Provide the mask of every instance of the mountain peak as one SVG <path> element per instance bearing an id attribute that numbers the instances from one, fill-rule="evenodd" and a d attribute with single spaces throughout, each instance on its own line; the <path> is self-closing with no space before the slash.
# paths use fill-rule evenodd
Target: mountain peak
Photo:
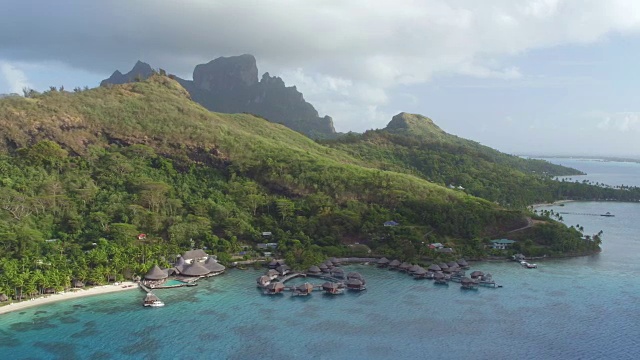
<path id="1" fill-rule="evenodd" d="M 103 80 L 100 84 L 102 86 L 109 84 L 123 84 L 134 81 L 137 78 L 146 79 L 150 77 L 154 72 L 151 66 L 148 64 L 139 60 L 135 64 L 131 71 L 123 75 L 119 70 L 114 71 L 114 73 L 107 79 Z"/>
<path id="2" fill-rule="evenodd" d="M 388 132 L 397 133 L 410 134 L 422 136 L 428 136 L 434 138 L 440 138 L 447 134 L 440 128 L 429 118 L 422 115 L 402 112 L 393 117 L 384 130 Z"/>

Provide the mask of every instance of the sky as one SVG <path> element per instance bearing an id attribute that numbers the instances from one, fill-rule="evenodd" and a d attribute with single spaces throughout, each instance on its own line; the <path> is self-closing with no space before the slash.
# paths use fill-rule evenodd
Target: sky
<path id="1" fill-rule="evenodd" d="M 295 85 L 323 116 L 330 115 L 338 132 L 384 128 L 392 116 L 402 111 L 426 115 L 447 132 L 514 154 L 547 155 L 598 155 L 640 157 L 640 71 L 636 71 L 640 58 L 640 1 L 634 0 L 350 0 L 218 0 L 167 1 L 163 0 L 64 1 L 0 0 L 0 8 L 5 16 L 0 23 L 0 93 L 22 93 L 23 87 L 45 90 L 50 86 L 95 87 L 117 69 L 127 73 L 138 59 L 190 80 L 194 66 L 221 56 L 252 54 L 257 58 L 259 71 L 282 77 L 288 86 Z"/>

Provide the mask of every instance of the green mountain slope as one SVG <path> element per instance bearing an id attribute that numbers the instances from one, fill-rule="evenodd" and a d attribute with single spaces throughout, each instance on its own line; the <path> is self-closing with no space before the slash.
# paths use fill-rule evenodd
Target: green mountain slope
<path id="1" fill-rule="evenodd" d="M 555 182 L 549 180 L 552 176 L 580 174 L 579 171 L 539 160 L 526 159 L 502 153 L 486 146 L 447 133 L 434 124 L 432 120 L 420 115 L 402 113 L 395 116 L 385 129 L 369 131 L 361 135 L 351 134 L 335 141 L 326 141 L 322 143 L 348 153 L 353 157 L 375 164 L 381 168 L 394 171 L 411 173 L 444 186 L 460 187 L 470 194 L 511 207 L 522 207 L 537 202 L 554 200 L 558 195 Z"/>

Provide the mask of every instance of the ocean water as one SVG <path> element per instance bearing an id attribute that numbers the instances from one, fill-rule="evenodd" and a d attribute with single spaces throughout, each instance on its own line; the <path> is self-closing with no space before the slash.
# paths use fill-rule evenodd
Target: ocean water
<path id="1" fill-rule="evenodd" d="M 457 283 L 439 287 L 429 280 L 415 280 L 404 274 L 364 265 L 353 265 L 347 269 L 361 272 L 367 280 L 367 291 L 334 296 L 314 292 L 310 297 L 264 296 L 255 286 L 255 278 L 263 272 L 254 270 L 233 270 L 221 276 L 201 281 L 198 287 L 155 291 L 166 304 L 163 308 L 151 309 L 142 307 L 143 292 L 136 290 L 69 301 L 28 309 L 22 312 L 0 315 L 0 359 L 172 359 L 179 357 L 198 359 L 397 359 L 401 358 L 496 359 L 637 359 L 640 351 L 640 204 L 618 203 L 575 202 L 552 208 L 559 211 L 581 213 L 612 212 L 616 217 L 563 215 L 566 223 L 584 225 L 586 234 L 604 230 L 603 253 L 587 257 L 538 261 L 539 269 L 524 269 L 514 262 L 485 262 L 472 264 L 472 269 L 491 273 L 502 289 L 481 288 L 476 291 L 462 291 Z"/>
<path id="2" fill-rule="evenodd" d="M 623 185 L 630 186 L 640 186 L 640 162 L 625 162 L 607 161 L 595 159 L 567 158 L 545 158 L 546 161 L 574 168 L 582 171 L 588 175 L 558 177 L 561 179 L 566 179 L 572 181 L 578 181 L 589 180 L 593 182 L 603 183 L 612 186 L 618 186 Z"/>

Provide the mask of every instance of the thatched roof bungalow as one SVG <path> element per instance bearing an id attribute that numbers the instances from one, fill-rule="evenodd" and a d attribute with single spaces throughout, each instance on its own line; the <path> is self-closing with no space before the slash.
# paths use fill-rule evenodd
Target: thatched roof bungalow
<path id="1" fill-rule="evenodd" d="M 9 300 L 9 298 L 6 294 L 2 293 L 1 295 L 0 293 L 0 302 L 5 302 Z"/>
<path id="2" fill-rule="evenodd" d="M 334 266 L 336 266 L 340 265 L 340 260 L 335 257 L 333 257 L 328 260 L 331 261 Z"/>
<path id="3" fill-rule="evenodd" d="M 480 278 L 485 274 L 481 271 L 476 270 L 478 271 L 473 271 L 470 275 L 471 279 L 475 279 Z"/>
<path id="4" fill-rule="evenodd" d="M 201 249 L 193 249 L 195 250 L 190 250 L 185 252 L 182 256 L 183 260 L 184 259 L 185 263 L 190 263 L 196 261 L 203 261 L 207 259 L 209 255 L 203 250 Z"/>
<path id="5" fill-rule="evenodd" d="M 398 268 L 401 264 L 401 262 L 399 260 L 395 259 L 390 262 L 388 266 L 393 269 L 394 269 Z"/>
<path id="6" fill-rule="evenodd" d="M 262 275 L 264 276 L 261 276 L 256 279 L 257 285 L 261 287 L 265 287 L 270 284 L 271 280 L 267 275 Z"/>
<path id="7" fill-rule="evenodd" d="M 459 267 L 467 269 L 469 268 L 469 264 L 465 261 L 467 260 L 460 258 L 462 259 L 457 260 L 457 265 L 458 263 Z"/>
<path id="8" fill-rule="evenodd" d="M 406 271 L 413 265 L 407 262 L 404 262 L 398 266 L 398 269 L 401 271 Z"/>
<path id="9" fill-rule="evenodd" d="M 428 274 L 427 270 L 422 267 L 418 266 L 418 270 L 417 268 L 413 273 L 413 276 L 416 278 L 426 278 L 427 273 Z"/>
<path id="10" fill-rule="evenodd" d="M 378 267 L 387 267 L 389 265 L 390 261 L 385 257 L 383 257 L 376 262 Z"/>
<path id="11" fill-rule="evenodd" d="M 284 284 L 280 282 L 272 282 L 268 284 L 267 284 L 265 288 L 265 293 L 268 294 L 278 294 L 283 292 L 285 288 Z"/>
<path id="12" fill-rule="evenodd" d="M 429 266 L 427 270 L 433 272 L 438 272 L 442 271 L 442 270 L 439 265 L 435 264 L 433 264 Z"/>
<path id="13" fill-rule="evenodd" d="M 452 261 L 447 263 L 448 267 L 453 268 L 451 267 L 455 268 L 459 267 L 458 263 L 454 261 Z"/>
<path id="14" fill-rule="evenodd" d="M 461 287 L 464 289 L 477 289 L 478 285 L 479 284 L 475 281 L 467 277 L 463 277 L 461 280 Z"/>
<path id="15" fill-rule="evenodd" d="M 340 288 L 338 284 L 333 282 L 325 282 L 322 286 L 323 290 L 328 293 L 331 294 L 337 294 L 341 293 Z"/>
<path id="16" fill-rule="evenodd" d="M 198 262 L 193 262 L 193 263 L 185 265 L 180 272 L 181 275 L 186 276 L 203 276 L 207 275 L 210 271 L 200 263 Z"/>
<path id="17" fill-rule="evenodd" d="M 73 288 L 82 288 L 84 287 L 84 283 L 78 279 L 74 279 L 71 284 Z"/>
<path id="18" fill-rule="evenodd" d="M 282 277 L 290 272 L 290 267 L 285 264 L 279 266 L 275 269 Z"/>
<path id="19" fill-rule="evenodd" d="M 162 270 L 158 265 L 154 265 L 154 267 L 150 269 L 146 275 L 143 277 L 147 280 L 162 280 L 167 278 L 168 277 L 168 273 L 166 270 Z M 73 287 L 79 287 L 77 286 L 73 285 L 75 286 Z M 81 287 L 83 286 L 78 286 Z"/>
<path id="20" fill-rule="evenodd" d="M 221 264 L 217 262 L 214 258 L 210 257 L 204 262 L 204 267 L 208 269 L 211 274 L 219 274 L 225 271 L 226 267 Z"/>
<path id="21" fill-rule="evenodd" d="M 344 269 L 337 267 L 333 269 L 331 269 L 330 274 L 332 277 L 340 279 L 344 279 L 345 277 Z"/>
<path id="22" fill-rule="evenodd" d="M 304 295 L 302 296 L 308 295 L 312 292 L 314 288 L 312 284 L 308 283 L 305 283 L 295 288 L 294 293 L 297 295 Z"/>
<path id="23" fill-rule="evenodd" d="M 322 273 L 321 269 L 317 266 L 313 265 L 307 270 L 307 274 L 310 275 L 319 275 Z"/>
<path id="24" fill-rule="evenodd" d="M 411 274 L 415 273 L 417 270 L 421 268 L 419 265 L 415 264 L 408 268 L 408 272 Z"/>
<path id="25" fill-rule="evenodd" d="M 444 262 L 437 265 L 443 270 L 443 271 L 449 267 L 449 266 L 445 263 Z"/>
<path id="26" fill-rule="evenodd" d="M 345 284 L 349 290 L 365 290 L 365 285 L 363 281 L 359 279 L 353 278 L 352 279 L 348 279 Z"/>

